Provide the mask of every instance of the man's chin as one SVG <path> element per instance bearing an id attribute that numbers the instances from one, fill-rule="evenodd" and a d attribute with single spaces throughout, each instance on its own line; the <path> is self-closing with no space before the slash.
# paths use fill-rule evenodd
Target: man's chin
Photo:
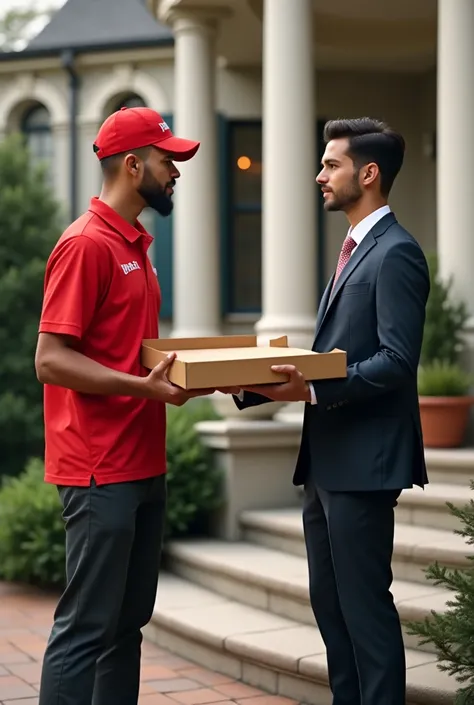
<path id="1" fill-rule="evenodd" d="M 170 216 L 173 210 L 174 205 L 170 197 L 166 202 L 164 201 L 158 204 L 150 204 L 152 209 L 156 211 L 160 216 L 165 217 Z"/>
<path id="2" fill-rule="evenodd" d="M 324 210 L 330 212 L 338 211 L 341 210 L 341 205 L 337 201 L 333 201 L 325 200 L 324 203 Z"/>

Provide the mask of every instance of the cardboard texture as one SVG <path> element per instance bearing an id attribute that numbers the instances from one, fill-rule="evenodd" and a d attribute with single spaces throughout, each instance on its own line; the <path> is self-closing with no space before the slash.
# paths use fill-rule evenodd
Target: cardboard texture
<path id="1" fill-rule="evenodd" d="M 288 375 L 272 372 L 271 365 L 287 364 L 294 365 L 307 380 L 338 378 L 347 377 L 347 353 L 338 349 L 328 353 L 318 353 L 288 346 L 287 336 L 271 340 L 268 346 L 258 346 L 256 336 L 246 336 L 226 336 L 207 338 L 173 339 L 148 339 L 142 341 L 142 363 L 146 368 L 151 369 L 164 359 L 169 352 L 177 352 L 177 357 L 169 369 L 168 377 L 171 382 L 186 390 L 215 388 L 284 382 Z"/>

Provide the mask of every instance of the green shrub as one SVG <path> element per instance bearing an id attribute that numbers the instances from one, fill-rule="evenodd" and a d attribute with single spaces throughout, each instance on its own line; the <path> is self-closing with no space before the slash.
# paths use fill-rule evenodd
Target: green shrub
<path id="1" fill-rule="evenodd" d="M 20 137 L 14 136 L 0 143 L 0 397 L 0 445 L 1 455 L 0 474 L 18 474 L 24 468 L 28 458 L 43 455 L 42 388 L 35 377 L 34 361 L 38 326 L 42 303 L 44 271 L 47 258 L 62 230 L 58 206 L 40 168 L 30 167 L 28 154 Z"/>
<path id="2" fill-rule="evenodd" d="M 468 393 L 472 382 L 471 376 L 464 371 L 459 365 L 439 361 L 435 361 L 418 369 L 418 391 L 421 396 L 453 397 L 464 396 Z"/>
<path id="3" fill-rule="evenodd" d="M 176 537 L 204 529 L 210 513 L 218 507 L 221 498 L 220 473 L 213 463 L 211 451 L 203 445 L 194 427 L 197 422 L 219 418 L 208 400 L 193 400 L 181 407 L 168 407 L 167 446 L 168 470 L 168 486 L 167 537 Z"/>
<path id="4" fill-rule="evenodd" d="M 65 532 L 61 514 L 61 507 L 56 487 L 44 482 L 44 465 L 40 459 L 32 459 L 19 477 L 6 477 L 0 490 L 0 576 L 6 580 L 18 581 L 43 586 L 58 586 L 63 583 L 65 572 Z"/>
<path id="5" fill-rule="evenodd" d="M 18 581 L 46 587 L 59 587 L 63 584 L 65 573 L 65 534 L 61 506 L 56 487 L 44 482 L 44 463 L 38 459 L 32 459 L 19 477 L 5 477 L 0 492 L 0 578 L 12 581 Z M 168 450 L 168 501 L 166 537 L 183 536 L 206 526 L 206 520 L 211 512 L 220 504 L 220 474 L 214 467 L 210 451 L 202 444 L 194 426 L 197 421 L 218 418 L 208 400 L 195 400 L 181 407 L 169 407 L 167 436 Z"/>
<path id="6" fill-rule="evenodd" d="M 420 645 L 428 644 L 433 645 L 438 658 L 438 668 L 450 676 L 454 676 L 459 684 L 454 700 L 455 705 L 471 705 L 474 700 L 474 556 L 467 550 L 469 562 L 465 567 L 457 569 L 444 566 L 435 561 L 426 570 L 427 579 L 435 586 L 448 590 L 451 594 L 446 603 L 447 609 L 440 612 L 432 610 L 430 616 L 419 622 L 411 622 L 406 625 L 410 634 L 420 638 Z M 446 503 L 453 516 L 460 520 L 460 528 L 454 532 L 464 538 L 468 547 L 474 545 L 474 502 L 472 498 L 464 507 L 455 507 L 451 502 Z M 471 482 L 471 490 L 474 489 L 474 483 Z"/>
<path id="7" fill-rule="evenodd" d="M 423 367 L 437 360 L 445 361 L 451 364 L 457 363 L 464 346 L 463 336 L 468 316 L 467 308 L 464 302 L 455 302 L 451 297 L 452 279 L 444 282 L 439 274 L 437 256 L 433 254 L 427 257 L 430 273 L 430 280 L 431 286 L 426 308 L 426 317 L 420 363 Z"/>

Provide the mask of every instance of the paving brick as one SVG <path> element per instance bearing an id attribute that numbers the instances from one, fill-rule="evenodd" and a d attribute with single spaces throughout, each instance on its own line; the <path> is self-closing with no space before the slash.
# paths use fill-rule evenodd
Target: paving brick
<path id="1" fill-rule="evenodd" d="M 10 699 L 26 698 L 30 696 L 37 696 L 37 691 L 30 685 L 16 676 L 4 676 L 0 678 L 0 701 L 7 701 Z"/>
<path id="2" fill-rule="evenodd" d="M 155 658 L 155 662 L 148 663 L 142 664 L 141 669 L 141 681 L 149 681 L 165 679 L 170 680 L 176 677 L 176 673 L 172 670 L 163 666 L 158 662 L 157 664 Z M 159 662 L 159 656 L 158 659 Z"/>
<path id="3" fill-rule="evenodd" d="M 212 689 L 201 688 L 196 690 L 191 690 L 183 692 L 175 692 L 170 694 L 169 696 L 183 705 L 204 705 L 208 703 L 215 703 L 222 700 L 222 694 Z"/>
<path id="4" fill-rule="evenodd" d="M 193 667 L 193 668 L 180 671 L 180 675 L 194 680 L 203 685 L 217 686 L 232 683 L 236 683 L 234 679 L 224 674 L 217 673 L 206 669 Z"/>
<path id="5" fill-rule="evenodd" d="M 156 693 L 156 691 L 149 683 L 145 682 L 142 680 L 140 683 L 139 693 L 140 695 L 151 694 Z"/>
<path id="6" fill-rule="evenodd" d="M 17 664 L 11 664 L 7 667 L 10 673 L 22 679 L 27 683 L 34 685 L 40 683 L 42 663 Z"/>
<path id="7" fill-rule="evenodd" d="M 176 701 L 171 700 L 170 698 L 164 695 L 157 693 L 152 694 L 147 694 L 139 697 L 139 705 L 176 705 Z"/>
<path id="8" fill-rule="evenodd" d="M 170 680 L 165 679 L 163 680 L 150 681 L 150 685 L 154 688 L 156 692 L 165 693 L 178 692 L 188 690 L 196 690 L 200 685 L 195 681 L 184 678 L 175 678 Z"/>
<path id="9" fill-rule="evenodd" d="M 215 690 L 219 692 L 228 698 L 236 700 L 238 699 L 258 697 L 266 694 L 262 690 L 254 688 L 239 682 L 233 682 L 235 683 L 220 685 L 216 686 Z"/>
<path id="10" fill-rule="evenodd" d="M 297 701 L 287 698 L 279 696 L 273 695 L 262 695 L 262 696 L 253 698 L 249 698 L 242 700 L 237 700 L 238 705 L 297 705 Z"/>
<path id="11" fill-rule="evenodd" d="M 0 650 L 0 665 L 17 664 L 31 663 L 32 659 L 26 654 L 17 649 L 12 647 L 7 650 Z"/>

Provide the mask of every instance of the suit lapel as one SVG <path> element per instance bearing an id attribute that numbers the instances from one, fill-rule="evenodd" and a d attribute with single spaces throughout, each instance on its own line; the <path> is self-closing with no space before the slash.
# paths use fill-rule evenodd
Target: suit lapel
<path id="1" fill-rule="evenodd" d="M 385 232 L 389 226 L 397 221 L 393 213 L 389 213 L 378 221 L 373 228 L 369 231 L 360 244 L 355 250 L 348 262 L 342 271 L 332 291 L 331 291 L 334 274 L 324 293 L 318 313 L 316 328 L 316 338 L 328 314 L 335 302 L 337 295 L 344 284 L 364 258 L 377 243 L 377 238 Z"/>

